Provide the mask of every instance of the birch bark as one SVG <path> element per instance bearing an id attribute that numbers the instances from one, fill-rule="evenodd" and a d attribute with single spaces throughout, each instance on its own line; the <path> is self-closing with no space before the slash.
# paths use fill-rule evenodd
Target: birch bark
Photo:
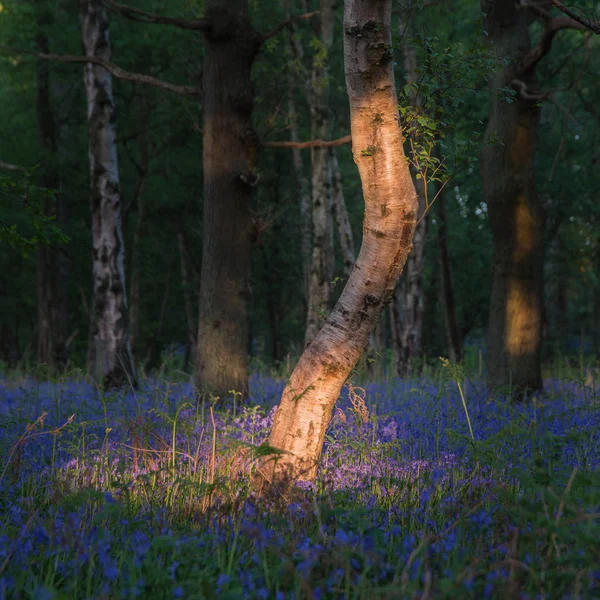
<path id="1" fill-rule="evenodd" d="M 363 352 L 383 308 L 390 299 L 411 247 L 417 217 L 418 201 L 404 154 L 402 133 L 398 121 L 397 99 L 393 73 L 393 49 L 391 35 L 391 0 L 345 0 L 344 33 L 344 49 L 346 81 L 350 104 L 354 159 L 359 169 L 365 201 L 363 240 L 356 264 L 338 301 L 316 338 L 304 351 L 285 388 L 274 418 L 269 444 L 282 452 L 276 458 L 267 460 L 261 467 L 261 477 L 268 482 L 287 478 L 309 480 L 315 477 L 326 430 L 341 388 Z"/>
<path id="2" fill-rule="evenodd" d="M 128 332 L 129 319 L 126 293 L 124 264 L 125 254 L 123 241 L 121 212 L 122 208 L 117 155 L 115 119 L 115 106 L 112 87 L 112 75 L 103 67 L 88 62 L 84 68 L 84 81 L 86 93 L 89 141 L 90 192 L 92 220 L 92 259 L 93 283 L 91 328 L 92 332 L 91 356 L 94 378 L 107 388 L 136 383 L 135 370 L 131 353 Z M 79 9 L 82 43 L 85 55 L 111 60 L 111 47 L 109 37 L 107 8 L 101 0 L 79 0 Z"/>

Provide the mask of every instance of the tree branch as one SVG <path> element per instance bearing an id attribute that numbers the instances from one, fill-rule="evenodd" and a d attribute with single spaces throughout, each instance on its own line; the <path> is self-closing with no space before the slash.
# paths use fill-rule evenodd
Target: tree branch
<path id="1" fill-rule="evenodd" d="M 268 148 L 306 149 L 317 148 L 324 148 L 341 146 L 351 142 L 352 140 L 351 134 L 334 140 L 325 140 L 317 139 L 304 142 L 288 141 L 279 141 L 263 142 L 261 146 Z"/>
<path id="2" fill-rule="evenodd" d="M 525 57 L 519 66 L 518 71 L 519 75 L 525 75 L 531 72 L 542 58 L 548 54 L 552 46 L 554 36 L 560 31 L 564 29 L 573 29 L 584 30 L 587 28 L 576 20 L 566 17 L 553 17 L 546 25 L 539 42 Z"/>
<path id="3" fill-rule="evenodd" d="M 164 16 L 151 13 L 132 7 L 114 2 L 114 0 L 107 0 L 108 6 L 130 20 L 151 24 L 165 24 L 172 25 L 179 28 L 189 30 L 197 30 L 205 32 L 209 31 L 212 27 L 212 22 L 208 19 L 193 19 L 189 20 L 181 18 Z"/>
<path id="4" fill-rule="evenodd" d="M 17 165 L 9 163 L 3 162 L 5 161 L 0 160 L 0 168 L 5 170 L 18 171 L 25 171 L 28 170 L 24 167 Z"/>
<path id="5" fill-rule="evenodd" d="M 278 33 L 298 20 L 307 20 L 317 15 L 321 12 L 317 10 L 317 11 L 308 12 L 303 14 L 297 15 L 290 17 L 281 23 L 272 30 L 264 35 L 260 38 L 260 42 L 262 43 L 278 34 Z"/>
<path id="6" fill-rule="evenodd" d="M 563 5 L 560 0 L 552 0 L 552 4 L 562 12 L 572 19 L 576 21 L 582 25 L 582 26 L 600 36 L 600 22 L 595 22 L 588 18 L 584 17 L 571 9 Z"/>
<path id="7" fill-rule="evenodd" d="M 142 74 L 129 72 L 124 70 L 112 63 L 97 57 L 91 56 L 47 54 L 34 51 L 4 46 L 0 44 L 0 50 L 15 54 L 22 54 L 34 56 L 46 60 L 70 63 L 78 63 L 82 64 L 89 63 L 95 64 L 103 67 L 112 74 L 116 78 L 144 84 L 159 88 L 182 95 L 200 97 L 201 93 L 200 88 L 173 84 L 157 79 L 151 76 Z"/>

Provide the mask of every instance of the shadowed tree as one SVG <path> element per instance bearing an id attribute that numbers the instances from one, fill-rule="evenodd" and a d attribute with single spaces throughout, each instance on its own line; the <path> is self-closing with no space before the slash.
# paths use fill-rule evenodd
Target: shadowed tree
<path id="1" fill-rule="evenodd" d="M 311 343 L 319 332 L 322 322 L 322 314 L 330 309 L 331 283 L 333 276 L 332 186 L 332 174 L 328 148 L 314 147 L 311 152 L 312 178 L 312 250 L 309 270 L 307 303 L 308 307 L 305 334 L 305 344 Z M 317 28 L 319 39 L 319 50 L 314 54 L 311 81 L 308 95 L 311 118 L 311 136 L 316 139 L 328 138 L 330 125 L 329 112 L 329 64 L 335 25 L 335 2 L 331 0 L 320 0 L 319 27 Z"/>
<path id="2" fill-rule="evenodd" d="M 233 391 L 248 395 L 248 356 L 247 351 L 248 329 L 247 300 L 249 285 L 252 224 L 251 211 L 252 189 L 257 180 L 254 170 L 254 161 L 257 150 L 257 139 L 251 124 L 254 94 L 250 71 L 262 40 L 249 21 L 247 0 L 206 0 L 205 16 L 213 24 L 205 33 L 205 51 L 203 81 L 204 103 L 203 147 L 204 165 L 204 195 L 203 248 L 200 287 L 200 307 L 197 352 L 196 388 L 223 398 Z"/>
<path id="3" fill-rule="evenodd" d="M 64 267 L 59 256 L 59 251 L 55 244 L 39 244 L 36 249 L 37 269 L 38 329 L 37 360 L 52 368 L 63 366 L 67 359 L 66 339 L 67 335 L 66 277 Z M 64 210 L 62 197 L 60 193 L 60 176 L 58 166 L 58 155 L 57 130 L 51 94 L 49 65 L 40 60 L 37 65 L 36 82 L 36 103 L 37 123 L 44 167 L 41 170 L 41 186 L 49 190 L 44 200 L 44 215 L 56 219 L 59 223 L 64 222 Z M 36 37 L 36 45 L 39 52 L 46 53 L 50 50 L 47 29 L 54 24 L 51 9 L 44 1 L 36 2 L 35 12 L 37 32 Z"/>
<path id="4" fill-rule="evenodd" d="M 423 285 L 424 252 L 429 222 L 428 216 L 426 215 L 415 231 L 412 249 L 394 294 L 391 305 L 392 344 L 394 352 L 395 370 L 398 376 L 411 375 L 414 361 L 420 359 L 424 310 Z M 414 43 L 411 34 L 410 11 L 402 11 L 406 13 L 399 21 L 399 27 L 402 34 L 402 46 L 404 73 L 407 84 L 418 85 L 420 74 Z M 425 187 L 426 183 L 424 179 L 415 177 L 415 187 L 419 200 L 419 218 L 425 213 L 426 203 Z M 417 110 L 419 106 L 419 94 L 416 87 L 411 89 L 411 103 Z"/>
<path id="5" fill-rule="evenodd" d="M 493 242 L 493 269 L 487 338 L 488 383 L 492 386 L 508 386 L 518 395 L 543 388 L 540 363 L 542 327 L 545 212 L 536 189 L 534 162 L 537 129 L 540 115 L 540 102 L 547 96 L 536 91 L 536 68 L 540 60 L 550 51 L 554 37 L 560 31 L 568 28 L 585 29 L 584 25 L 567 16 L 553 17 L 544 8 L 544 3 L 530 5 L 502 0 L 482 0 L 487 39 L 503 66 L 490 81 L 490 114 L 481 159 L 484 194 L 488 210 Z M 529 32 L 529 24 L 536 18 L 542 20 L 543 28 L 538 44 L 532 47 Z M 500 88 L 516 90 L 514 96 L 506 101 L 500 92 Z"/>
<path id="6" fill-rule="evenodd" d="M 262 478 L 268 482 L 288 478 L 309 480 L 314 478 L 332 411 L 344 383 L 361 356 L 384 307 L 390 299 L 411 247 L 417 216 L 418 202 L 403 148 L 403 138 L 398 119 L 398 102 L 394 82 L 391 31 L 391 0 L 346 0 L 344 16 L 344 49 L 346 84 L 350 102 L 353 155 L 360 173 L 365 203 L 362 244 L 355 266 L 339 299 L 316 338 L 304 351 L 285 388 L 274 418 L 269 445 L 279 450 L 276 459 L 269 457 L 261 467 Z"/>

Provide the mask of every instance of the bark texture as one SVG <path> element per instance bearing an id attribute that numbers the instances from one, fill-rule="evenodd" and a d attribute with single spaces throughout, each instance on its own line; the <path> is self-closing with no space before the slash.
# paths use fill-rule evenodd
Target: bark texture
<path id="1" fill-rule="evenodd" d="M 39 244 L 36 252 L 38 314 L 38 331 L 37 360 L 52 369 L 62 367 L 67 361 L 66 337 L 67 333 L 66 279 L 64 269 L 60 268 L 58 247 L 48 244 Z M 55 217 L 59 224 L 64 223 L 64 213 L 60 191 L 60 178 L 57 159 L 57 134 L 50 88 L 49 65 L 39 60 L 36 77 L 36 102 L 37 122 L 44 167 L 41 171 L 40 185 L 50 191 L 44 201 L 44 212 L 46 216 Z M 46 53 L 50 50 L 46 30 L 53 24 L 51 13 L 45 2 L 38 2 L 36 9 L 36 23 L 37 27 L 36 44 L 39 52 Z"/>
<path id="2" fill-rule="evenodd" d="M 122 231 L 122 211 L 116 143 L 115 110 L 111 74 L 103 67 L 89 62 L 84 68 L 84 80 L 86 92 L 89 141 L 90 193 L 92 220 L 92 261 L 93 281 L 91 326 L 92 330 L 91 358 L 94 378 L 107 388 L 136 383 L 136 379 L 128 335 L 128 310 L 126 293 L 124 264 L 125 254 Z M 80 0 L 79 7 L 83 50 L 86 56 L 92 56 L 107 60 L 111 58 L 107 10 L 102 0 Z"/>
<path id="3" fill-rule="evenodd" d="M 259 46 L 259 38 L 249 22 L 247 0 L 207 0 L 205 15 L 213 24 L 205 36 L 205 53 L 203 79 L 204 98 L 203 151 L 204 173 L 203 242 L 196 375 L 196 390 L 222 397 L 228 396 L 232 390 L 246 395 L 248 391 L 248 303 L 252 220 L 251 215 L 252 188 L 258 180 L 253 168 L 258 140 L 251 124 L 254 95 L 251 78 L 252 65 Z"/>
<path id="4" fill-rule="evenodd" d="M 487 204 L 493 242 L 493 270 L 487 338 L 487 377 L 490 386 L 509 386 L 517 393 L 542 389 L 540 358 L 541 350 L 545 214 L 537 193 L 533 163 L 539 114 L 536 99 L 527 99 L 519 92 L 510 103 L 501 98 L 498 88 L 512 85 L 515 79 L 521 80 L 529 87 L 535 84 L 534 69 L 523 72 L 521 64 L 529 54 L 530 44 L 528 29 L 529 14 L 515 3 L 498 0 L 483 0 L 482 9 L 486 14 L 487 38 L 501 60 L 509 62 L 490 81 L 490 113 L 481 163 L 485 200 Z"/>
<path id="5" fill-rule="evenodd" d="M 398 122 L 397 101 L 393 75 L 393 49 L 391 37 L 391 0 L 345 0 L 344 47 L 346 82 L 350 102 L 353 154 L 360 173 L 365 202 L 362 246 L 353 271 L 338 301 L 315 340 L 306 348 L 291 376 L 275 415 L 269 444 L 282 451 L 277 460 L 267 460 L 260 471 L 267 482 L 287 478 L 309 480 L 315 476 L 326 430 L 342 386 L 362 354 L 384 306 L 390 299 L 411 247 L 418 209 L 418 202 L 403 150 L 403 136 Z"/>

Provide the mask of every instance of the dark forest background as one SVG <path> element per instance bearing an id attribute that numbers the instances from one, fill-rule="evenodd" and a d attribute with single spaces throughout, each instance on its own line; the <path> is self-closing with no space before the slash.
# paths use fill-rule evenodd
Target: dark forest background
<path id="1" fill-rule="evenodd" d="M 0 160 L 2 240 L 0 250 L 0 363 L 3 368 L 36 364 L 38 331 L 36 243 L 41 239 L 55 250 L 64 290 L 65 335 L 68 342 L 68 365 L 85 368 L 89 342 L 91 286 L 91 244 L 86 104 L 81 65 L 47 61 L 11 50 L 0 53 Z M 202 247 L 202 105 L 197 99 L 114 77 L 118 147 L 132 349 L 138 367 L 150 371 L 169 358 L 173 367 L 192 371 L 191 332 L 198 325 L 186 316 L 186 300 L 196 321 Z M 550 92 L 542 99 L 534 166 L 538 192 L 546 213 L 545 235 L 543 357 L 547 364 L 564 355 L 592 360 L 600 344 L 600 235 L 598 199 L 600 190 L 600 58 L 597 42 L 589 33 L 571 30 L 556 34 L 550 53 L 537 66 L 537 91 Z M 475 366 L 484 357 L 491 284 L 491 236 L 479 165 L 480 150 L 489 112 L 488 79 L 499 64 L 486 48 L 480 4 L 470 0 L 413 5 L 406 29 L 406 5 L 397 3 L 395 36 L 396 81 L 406 106 L 415 88 L 408 87 L 404 55 L 407 39 L 416 54 L 420 97 L 438 99 L 446 108 L 444 115 L 430 114 L 445 135 L 439 150 L 447 159 L 449 181 L 444 189 L 449 250 L 459 327 L 467 359 Z M 254 368 L 284 367 L 295 361 L 304 347 L 307 301 L 303 285 L 302 232 L 298 177 L 291 149 L 262 147 L 258 153 L 252 210 L 253 226 L 252 265 L 249 299 L 250 331 L 248 346 Z M 290 93 L 296 107 L 299 140 L 311 140 L 307 74 L 323 49 L 311 19 L 302 19 L 265 42 L 254 66 L 255 107 L 252 122 L 261 143 L 290 140 Z M 127 71 L 144 73 L 177 84 L 201 85 L 204 47 L 202 33 L 130 21 L 111 11 L 110 32 L 114 62 Z M 35 51 L 41 35 L 47 40 L 49 53 L 81 55 L 81 40 L 76 2 L 3 0 L 0 6 L 0 44 Z M 449 355 L 441 287 L 438 206 L 434 203 L 427 216 L 422 285 L 423 313 L 421 346 L 411 359 L 414 365 Z M 333 48 L 323 59 L 329 61 L 329 140 L 349 134 L 349 110 L 344 80 L 341 21 L 342 6 L 339 2 Z M 336 147 L 345 199 L 357 249 L 360 241 L 363 206 L 358 176 L 348 144 Z M 56 131 L 56 146 L 50 149 L 40 142 L 36 75 L 47 69 L 51 117 Z M 370 368 L 394 372 L 392 325 L 386 309 L 378 339 L 372 342 Z M 286 18 L 286 6 L 279 0 L 250 1 L 251 22 L 258 31 L 270 31 Z M 203 14 L 202 1 L 171 2 L 148 0 L 137 6 L 151 12 L 191 17 Z M 332 222 L 335 252 L 333 296 L 343 287 L 344 265 L 338 231 Z M 53 193 L 60 198 L 60 213 L 55 220 L 45 217 L 43 203 Z M 58 175 L 58 186 L 46 186 L 44 176 L 50 166 Z M 310 177 L 310 150 L 301 150 L 306 177 Z M 541 37 L 542 27 L 533 21 L 530 30 L 533 42 Z M 519 90 L 505 89 L 503 102 L 514 102 Z M 292 12 L 317 8 L 299 1 Z M 292 49 L 303 47 L 303 57 Z"/>

